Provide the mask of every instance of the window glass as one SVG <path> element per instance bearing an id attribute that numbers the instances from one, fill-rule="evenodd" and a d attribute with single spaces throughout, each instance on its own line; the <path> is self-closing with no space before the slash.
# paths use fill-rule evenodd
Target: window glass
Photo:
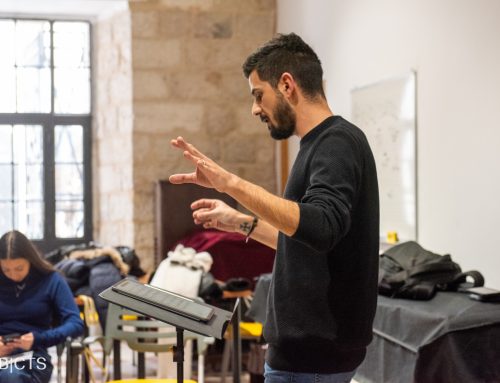
<path id="1" fill-rule="evenodd" d="M 1 180 L 0 185 L 0 201 L 8 201 L 12 200 L 13 185 L 12 182 L 12 166 L 10 165 L 0 164 L 0 178 Z"/>
<path id="2" fill-rule="evenodd" d="M 43 201 L 21 201 L 14 203 L 14 227 L 25 234 L 28 238 L 37 240 L 43 238 L 43 227 L 44 207 Z"/>
<path id="3" fill-rule="evenodd" d="M 43 164 L 43 128 L 39 125 L 15 125 L 13 131 L 14 162 L 18 163 Z"/>
<path id="4" fill-rule="evenodd" d="M 47 21 L 27 21 L 25 20 L 16 22 L 15 44 L 16 52 L 16 65 L 19 67 L 24 67 L 45 68 L 50 67 L 50 23 Z"/>
<path id="5" fill-rule="evenodd" d="M 12 230 L 12 222 L 13 224 L 12 213 L 13 207 L 12 202 L 8 202 L 2 201 L 0 198 L 0 233 L 4 233 L 8 231 Z M 0 188 L 2 187 L 0 183 Z"/>
<path id="6" fill-rule="evenodd" d="M 90 70 L 87 68 L 54 68 L 54 91 L 55 113 L 60 114 L 86 114 L 90 113 Z"/>
<path id="7" fill-rule="evenodd" d="M 55 126 L 55 159 L 56 163 L 83 163 L 83 127 L 78 125 L 72 125 L 70 126 Z"/>
<path id="8" fill-rule="evenodd" d="M 50 68 L 44 68 L 40 69 L 36 68 L 17 68 L 16 72 L 17 90 L 17 112 L 24 113 L 49 113 L 51 109 L 51 75 Z"/>
<path id="9" fill-rule="evenodd" d="M 56 236 L 59 238 L 77 238 L 83 236 L 84 228 L 84 212 L 83 208 L 84 206 L 82 201 L 60 201 L 56 203 Z"/>
<path id="10" fill-rule="evenodd" d="M 9 125 L 0 125 L 0 164 L 5 163 L 12 163 L 12 127 Z"/>
<path id="11" fill-rule="evenodd" d="M 0 52 L 2 52 L 0 60 L 0 68 L 4 69 L 5 67 L 9 67 L 13 68 L 15 64 L 15 22 L 12 20 L 0 20 Z"/>
<path id="12" fill-rule="evenodd" d="M 14 113 L 16 110 L 16 72 L 13 66 L 8 67 L 4 67 L 0 64 L 0 113 Z M 3 57 L 0 56 L 0 63 L 3 63 Z"/>
<path id="13" fill-rule="evenodd" d="M 65 67 L 66 68 L 80 68 L 84 67 L 88 68 L 90 65 L 90 51 L 89 24 L 80 22 L 54 22 L 54 66 L 57 68 Z"/>

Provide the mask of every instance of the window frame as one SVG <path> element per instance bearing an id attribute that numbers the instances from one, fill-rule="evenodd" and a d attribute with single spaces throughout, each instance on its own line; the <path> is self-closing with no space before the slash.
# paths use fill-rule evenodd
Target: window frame
<path id="1" fill-rule="evenodd" d="M 41 251 L 46 252 L 64 245 L 87 243 L 93 240 L 92 191 L 92 137 L 91 133 L 93 109 L 93 68 L 92 25 L 89 20 L 71 19 L 66 18 L 56 19 L 41 18 L 4 17 L 0 16 L 0 20 L 27 21 L 46 21 L 50 23 L 51 57 L 50 67 L 51 77 L 51 111 L 47 113 L 0 113 L 0 125 L 41 125 L 43 130 L 43 172 L 44 230 L 43 239 L 33 239 L 32 241 Z M 89 34 L 90 96 L 90 109 L 89 114 L 55 114 L 54 109 L 54 31 L 53 26 L 54 22 L 83 22 L 89 24 Z M 80 125 L 83 129 L 83 179 L 84 229 L 82 238 L 57 238 L 55 231 L 56 224 L 55 195 L 55 141 L 54 134 L 56 125 Z"/>

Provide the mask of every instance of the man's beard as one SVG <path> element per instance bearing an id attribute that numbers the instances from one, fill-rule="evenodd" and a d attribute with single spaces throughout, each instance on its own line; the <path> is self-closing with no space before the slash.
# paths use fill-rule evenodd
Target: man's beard
<path id="1" fill-rule="evenodd" d="M 286 139 L 293 135 L 296 129 L 296 116 L 295 112 L 291 107 L 286 101 L 281 93 L 277 92 L 277 96 L 278 100 L 277 104 L 273 111 L 273 116 L 276 121 L 276 125 L 273 125 L 270 120 L 268 123 L 268 128 L 270 132 L 271 137 L 276 140 L 281 140 Z"/>

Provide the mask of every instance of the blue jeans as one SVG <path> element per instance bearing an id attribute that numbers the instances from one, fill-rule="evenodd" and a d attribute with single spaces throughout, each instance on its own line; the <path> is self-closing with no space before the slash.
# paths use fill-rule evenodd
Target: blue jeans
<path id="1" fill-rule="evenodd" d="M 349 383 L 355 374 L 356 370 L 350 372 L 346 372 L 331 374 L 302 373 L 274 370 L 266 363 L 265 363 L 264 370 L 265 383 Z"/>
<path id="2" fill-rule="evenodd" d="M 11 364 L 0 369 L 0 383 L 49 383 L 53 367 L 51 363 L 49 354 L 44 351 L 38 350 L 33 352 L 32 360 L 27 360 Z"/>

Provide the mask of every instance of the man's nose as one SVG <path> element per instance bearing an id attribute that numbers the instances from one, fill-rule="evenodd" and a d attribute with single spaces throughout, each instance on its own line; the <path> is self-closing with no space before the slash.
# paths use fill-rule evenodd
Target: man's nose
<path id="1" fill-rule="evenodd" d="M 257 103 L 254 102 L 252 105 L 252 107 L 251 111 L 252 115 L 256 116 L 260 115 L 260 114 L 262 111 L 260 107 Z"/>

